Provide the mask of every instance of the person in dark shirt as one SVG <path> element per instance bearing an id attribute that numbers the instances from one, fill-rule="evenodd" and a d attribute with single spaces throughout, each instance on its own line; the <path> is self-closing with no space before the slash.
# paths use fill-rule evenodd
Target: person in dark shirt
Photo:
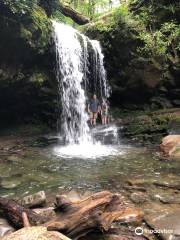
<path id="1" fill-rule="evenodd" d="M 96 126 L 96 122 L 98 114 L 100 111 L 100 107 L 99 100 L 98 100 L 96 95 L 94 94 L 88 106 L 88 111 L 90 114 L 90 121 L 91 125 Z"/>

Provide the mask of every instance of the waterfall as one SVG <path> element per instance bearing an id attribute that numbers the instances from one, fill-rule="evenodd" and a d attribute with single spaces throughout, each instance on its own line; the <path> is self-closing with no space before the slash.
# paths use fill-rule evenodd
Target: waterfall
<path id="1" fill-rule="evenodd" d="M 60 127 L 59 130 L 60 134 L 64 136 L 65 142 L 68 144 L 74 144 L 78 143 L 91 142 L 92 140 L 88 124 L 87 103 L 90 96 L 95 93 L 100 100 L 108 97 L 109 92 L 106 79 L 106 74 L 103 63 L 103 56 L 99 42 L 95 40 L 91 40 L 70 26 L 54 21 L 52 21 L 54 30 L 54 39 L 56 50 L 56 74 L 58 82 L 60 105 L 61 110 L 59 116 Z"/>
<path id="2" fill-rule="evenodd" d="M 100 97 L 103 98 L 107 98 L 109 95 L 109 90 L 107 85 L 106 72 L 104 66 L 104 56 L 101 49 L 100 43 L 96 40 L 91 40 L 91 45 L 92 43 L 93 50 L 95 57 L 94 59 L 95 61 L 93 65 L 94 65 L 95 77 L 95 83 L 96 83 L 95 87 L 97 88 L 98 86 L 97 81 L 99 80 Z"/>

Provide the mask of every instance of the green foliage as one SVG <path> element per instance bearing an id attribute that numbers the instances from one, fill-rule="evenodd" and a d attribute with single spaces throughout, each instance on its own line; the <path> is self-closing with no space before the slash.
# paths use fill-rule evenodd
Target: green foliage
<path id="1" fill-rule="evenodd" d="M 11 11 L 11 13 L 15 15 L 19 15 L 21 16 L 29 13 L 37 2 L 36 0 L 18 0 L 14 1 L 10 0 L 1 0 L 0 6 L 4 6 Z"/>
<path id="2" fill-rule="evenodd" d="M 41 8 L 36 0 L 18 0 L 14 1 L 8 0 L 2 0 L 0 4 L 0 19 L 2 23 L 3 28 L 5 23 L 7 25 L 6 30 L 8 36 L 3 36 L 4 38 L 11 36 L 10 32 L 14 30 L 15 26 L 15 32 L 12 37 L 20 38 L 24 40 L 26 44 L 33 48 L 37 50 L 37 52 L 42 53 L 49 42 L 50 37 L 51 25 L 50 20 L 47 16 L 43 8 Z"/>
<path id="3" fill-rule="evenodd" d="M 166 22 L 168 23 L 163 23 L 160 29 L 153 32 L 148 32 L 150 31 L 145 30 L 139 33 L 139 37 L 144 43 L 144 47 L 139 48 L 139 52 L 147 55 L 150 57 L 162 57 L 166 60 L 174 58 L 176 58 L 176 53 L 174 52 L 180 50 L 180 28 L 178 24 L 174 22 Z"/>
<path id="4" fill-rule="evenodd" d="M 92 19 L 94 19 L 99 16 L 110 11 L 114 8 L 113 4 L 111 0 L 69 0 L 71 1 L 67 0 L 61 2 L 69 4 L 72 8 L 73 8 L 82 13 L 82 14 L 87 16 L 91 18 Z"/>
<path id="5" fill-rule="evenodd" d="M 141 31 L 138 31 L 138 37 L 141 42 L 137 49 L 139 55 L 146 58 L 157 68 L 163 70 L 168 70 L 171 65 L 179 66 L 180 50 L 180 14 L 179 16 L 180 8 L 180 1 L 161 0 L 157 1 L 153 0 L 149 1 L 143 0 L 130 0 L 130 5 L 129 3 L 130 11 L 133 13 L 132 18 L 139 22 L 139 26 L 141 26 Z M 168 72 L 164 72 L 162 76 L 169 75 Z"/>
<path id="6" fill-rule="evenodd" d="M 113 91 L 112 101 L 118 105 L 127 106 L 127 102 L 132 104 L 140 105 L 145 103 L 152 108 L 164 108 L 178 105 L 179 78 L 180 66 L 180 1 L 161 0 L 157 1 L 153 0 L 149 1 L 145 0 L 129 0 L 129 5 L 123 4 L 106 17 L 102 17 L 93 24 L 86 28 L 85 32 L 91 37 L 100 40 L 104 50 L 108 77 L 110 79 Z"/>
<path id="7" fill-rule="evenodd" d="M 35 47 L 39 46 L 39 48 L 43 49 L 47 44 L 49 40 L 50 36 L 50 32 L 51 26 L 50 21 L 47 17 L 44 11 L 44 10 L 39 7 L 37 7 L 33 9 L 30 16 L 32 20 L 32 25 L 31 23 L 30 29 L 33 35 L 32 40 L 32 46 Z M 39 39 L 38 43 L 37 40 L 37 36 Z"/>
<path id="8" fill-rule="evenodd" d="M 96 21 L 95 20 L 95 24 L 88 26 L 90 27 L 86 29 L 87 32 L 90 31 L 106 32 L 112 34 L 112 32 L 115 32 L 115 30 L 119 30 L 120 26 L 123 25 L 126 27 L 126 28 L 128 32 L 129 25 L 133 25 L 135 22 L 136 21 L 132 21 L 130 11 L 129 13 L 128 6 L 126 5 L 121 5 L 113 10 L 112 12 L 99 18 L 101 19 Z"/>
<path id="9" fill-rule="evenodd" d="M 1 4 L 5 6 L 14 14 L 22 15 L 29 14 L 32 10 L 34 8 L 38 6 L 39 6 L 45 10 L 48 16 L 50 16 L 54 10 L 58 9 L 60 3 L 59 0 L 14 0 L 16 1 L 8 0 L 1 0 Z"/>
<path id="10" fill-rule="evenodd" d="M 117 22 L 118 22 L 120 18 L 126 20 L 130 17 L 130 13 L 127 5 L 121 5 L 120 7 L 116 8 L 113 12 L 113 17 L 116 23 Z"/>
<path id="11" fill-rule="evenodd" d="M 47 77 L 44 73 L 40 72 L 33 72 L 33 73 L 30 79 L 31 81 L 32 82 L 33 82 L 39 85 L 42 85 L 43 83 L 47 78 Z"/>
<path id="12" fill-rule="evenodd" d="M 143 30 L 139 34 L 139 38 L 144 44 L 138 48 L 138 52 L 143 56 L 147 57 L 157 66 L 159 65 L 163 69 L 168 66 L 167 63 L 179 65 L 180 47 L 180 18 L 179 20 L 180 3 L 176 2 L 160 0 L 158 1 L 150 1 L 148 2 L 143 0 L 139 1 L 133 0 L 131 3 L 132 10 L 134 6 L 136 8 L 134 16 L 140 23 L 143 27 Z"/>

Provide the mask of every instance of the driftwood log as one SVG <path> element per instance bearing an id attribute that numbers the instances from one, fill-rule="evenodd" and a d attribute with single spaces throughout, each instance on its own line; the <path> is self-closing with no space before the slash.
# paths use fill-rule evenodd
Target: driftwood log
<path id="1" fill-rule="evenodd" d="M 23 207 L 13 200 L 9 200 L 4 198 L 0 198 L 0 210 L 3 211 L 7 218 L 7 219 L 11 221 L 15 227 L 20 228 L 24 226 L 35 225 L 41 225 L 47 227 L 47 230 L 52 231 L 58 231 L 73 239 L 77 239 L 82 236 L 87 234 L 87 233 L 95 230 L 99 230 L 102 232 L 107 232 L 111 227 L 112 222 L 116 221 L 120 221 L 122 222 L 127 221 L 133 218 L 137 219 L 142 217 L 142 213 L 137 209 L 132 208 L 128 208 L 124 203 L 122 195 L 118 194 L 114 194 L 107 191 L 103 191 L 92 195 L 83 199 L 73 202 L 69 198 L 64 195 L 57 196 L 56 201 L 56 209 L 57 215 L 50 221 L 44 223 L 45 219 L 31 210 Z"/>
<path id="2" fill-rule="evenodd" d="M 100 231 L 104 232 L 109 230 L 113 221 L 125 221 L 127 216 L 130 217 L 135 215 L 132 214 L 140 214 L 136 212 L 132 211 L 124 205 L 121 194 L 113 194 L 107 191 L 97 193 L 85 199 L 81 200 L 77 202 L 72 202 L 64 196 L 57 196 L 57 207 L 60 212 L 59 216 L 46 224 L 48 230 L 52 230 L 59 231 L 72 238 L 77 238 L 90 232 L 96 229 L 100 230 Z"/>
<path id="3" fill-rule="evenodd" d="M 12 223 L 14 227 L 19 228 L 20 228 L 24 227 L 24 223 L 27 222 L 26 218 L 26 214 L 31 225 L 38 225 L 44 223 L 44 219 L 42 217 L 31 210 L 24 207 L 20 205 L 15 201 L 0 197 L 0 211 L 2 211 L 6 218 Z"/>
<path id="4" fill-rule="evenodd" d="M 86 24 L 90 22 L 89 18 L 88 18 L 75 10 L 68 5 L 66 4 L 62 4 L 61 2 L 60 9 L 60 10 L 62 13 L 64 15 L 71 18 L 73 21 L 80 25 L 82 25 Z"/>

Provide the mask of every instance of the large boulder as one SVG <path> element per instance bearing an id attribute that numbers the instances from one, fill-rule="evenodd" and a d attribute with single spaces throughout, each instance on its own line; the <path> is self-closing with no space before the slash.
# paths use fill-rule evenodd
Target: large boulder
<path id="1" fill-rule="evenodd" d="M 162 141 L 162 144 L 160 146 L 161 150 L 165 155 L 173 158 L 174 159 L 180 159 L 180 135 L 169 135 L 165 137 L 164 137 Z"/>
<path id="2" fill-rule="evenodd" d="M 58 232 L 52 231 L 51 233 L 49 230 L 48 232 L 46 227 L 39 226 L 37 227 L 29 227 L 23 228 L 7 236 L 2 238 L 2 240 L 70 240 L 69 238 Z"/>

